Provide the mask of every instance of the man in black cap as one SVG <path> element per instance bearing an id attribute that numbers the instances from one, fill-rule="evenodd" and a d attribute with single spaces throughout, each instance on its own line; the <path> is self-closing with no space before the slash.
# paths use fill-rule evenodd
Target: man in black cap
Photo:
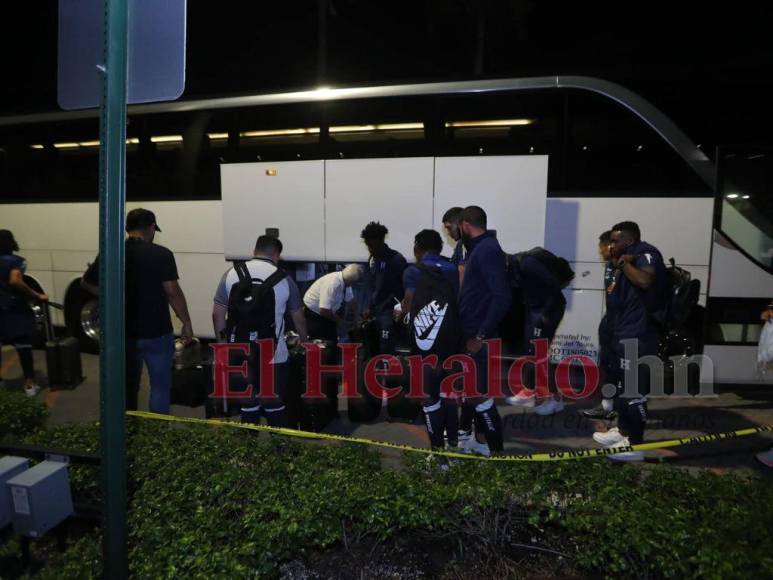
<path id="1" fill-rule="evenodd" d="M 181 338 L 185 344 L 192 339 L 193 333 L 186 300 L 178 281 L 178 274 L 173 253 L 168 249 L 153 242 L 156 232 L 160 232 L 154 213 L 146 209 L 137 208 L 129 212 L 126 217 L 125 276 L 126 370 L 126 408 L 136 410 L 143 361 L 147 366 L 150 378 L 151 391 L 149 407 L 151 412 L 169 414 L 170 394 L 174 353 L 174 337 L 169 309 L 170 305 L 182 323 Z M 82 286 L 94 294 L 98 294 L 98 257 L 83 276 Z"/>

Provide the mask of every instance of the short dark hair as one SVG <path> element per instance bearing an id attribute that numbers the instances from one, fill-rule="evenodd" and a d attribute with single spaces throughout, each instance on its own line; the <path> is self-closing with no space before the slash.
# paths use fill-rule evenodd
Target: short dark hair
<path id="1" fill-rule="evenodd" d="M 20 249 L 11 231 L 3 229 L 4 230 L 0 230 L 0 255 L 8 255 Z"/>
<path id="2" fill-rule="evenodd" d="M 487 227 L 487 216 L 485 211 L 480 206 L 467 206 L 462 212 L 459 218 L 459 222 L 465 221 L 475 227 L 486 229 Z"/>
<path id="3" fill-rule="evenodd" d="M 284 247 L 278 237 L 267 235 L 262 235 L 258 237 L 255 246 L 255 252 L 274 252 L 280 255 Z"/>
<path id="4" fill-rule="evenodd" d="M 456 206 L 447 210 L 444 214 L 442 218 L 442 223 L 453 222 L 458 222 L 461 214 L 464 208 Z"/>
<path id="5" fill-rule="evenodd" d="M 599 240 L 599 244 L 608 244 L 611 240 L 611 238 L 612 230 L 607 230 L 600 234 L 598 240 Z"/>
<path id="6" fill-rule="evenodd" d="M 640 241 L 641 237 L 641 233 L 638 224 L 632 221 L 624 221 L 614 225 L 611 230 L 612 232 L 617 231 L 621 231 L 628 234 L 633 237 L 634 241 Z"/>
<path id="7" fill-rule="evenodd" d="M 430 229 L 423 229 L 415 237 L 414 244 L 417 249 L 427 252 L 433 252 L 437 254 L 441 253 L 443 246 L 443 242 L 441 236 L 437 231 Z"/>
<path id="8" fill-rule="evenodd" d="M 361 233 L 362 240 L 378 240 L 383 241 L 388 233 L 387 227 L 373 220 L 372 222 L 368 223 Z"/>

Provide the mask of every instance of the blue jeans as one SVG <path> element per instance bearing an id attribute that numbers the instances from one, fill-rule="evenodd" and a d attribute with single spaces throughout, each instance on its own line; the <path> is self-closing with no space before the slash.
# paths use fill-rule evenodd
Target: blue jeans
<path id="1" fill-rule="evenodd" d="M 150 412 L 168 414 L 170 409 L 170 393 L 172 378 L 172 370 L 174 359 L 174 335 L 170 333 L 154 338 L 142 338 L 138 339 L 126 338 L 126 407 L 130 410 L 136 410 L 138 403 L 138 395 L 143 364 L 147 365 L 149 374 L 151 391 L 149 405 Z"/>

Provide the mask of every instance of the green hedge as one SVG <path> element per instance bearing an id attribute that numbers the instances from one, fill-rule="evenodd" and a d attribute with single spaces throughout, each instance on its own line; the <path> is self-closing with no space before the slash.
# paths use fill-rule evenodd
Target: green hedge
<path id="1" fill-rule="evenodd" d="M 136 578 L 277 576 L 280 563 L 295 559 L 304 560 L 342 543 L 379 540 L 388 543 L 412 533 L 446 538 L 449 546 L 465 544 L 490 553 L 508 553 L 516 543 L 533 543 L 567 555 L 574 572 L 595 577 L 751 578 L 773 576 L 773 488 L 765 481 L 702 473 L 697 475 L 662 466 L 651 469 L 594 460 L 539 464 L 458 463 L 446 474 L 420 456 L 406 456 L 400 469 L 382 466 L 380 455 L 366 447 L 302 442 L 232 429 L 171 425 L 133 419 L 129 420 L 129 546 L 131 575 Z M 53 555 L 39 575 L 43 577 L 98 577 L 100 569 L 99 536 L 89 534 L 61 555 Z M 96 425 L 40 432 L 32 442 L 95 451 L 99 435 Z M 73 480 L 77 493 L 98 494 L 95 470 L 73 469 Z"/>
<path id="2" fill-rule="evenodd" d="M 0 441 L 6 437 L 19 438 L 29 435 L 42 428 L 49 414 L 45 405 L 33 397 L 29 397 L 22 392 L 12 391 L 0 387 Z"/>

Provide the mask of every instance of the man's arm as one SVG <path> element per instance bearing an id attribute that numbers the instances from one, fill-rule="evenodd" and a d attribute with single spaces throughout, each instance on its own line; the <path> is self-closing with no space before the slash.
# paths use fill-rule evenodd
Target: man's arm
<path id="1" fill-rule="evenodd" d="M 323 286 L 320 288 L 319 309 L 319 315 L 338 324 L 344 323 L 344 319 L 337 314 L 333 308 L 334 304 L 334 298 L 336 291 L 336 287 L 334 283 L 330 282 L 330 278 L 327 278 L 322 281 Z M 344 297 L 346 290 L 344 287 Z"/>
<path id="2" fill-rule="evenodd" d="M 291 316 L 296 330 L 300 338 L 301 342 L 308 342 L 308 334 L 305 317 L 301 308 L 291 311 Z"/>
<path id="3" fill-rule="evenodd" d="M 48 301 L 48 296 L 44 293 L 38 293 L 25 283 L 22 271 L 14 268 L 10 273 L 9 283 L 12 287 L 34 299 L 44 301 Z"/>
<path id="4" fill-rule="evenodd" d="M 170 280 L 162 283 L 163 288 L 166 294 L 169 303 L 178 318 L 182 323 L 181 338 L 185 344 L 191 341 L 193 337 L 192 325 L 185 296 L 177 280 Z"/>
<path id="5" fill-rule="evenodd" d="M 403 299 L 401 302 L 401 308 L 399 316 L 395 316 L 397 321 L 403 320 L 410 311 L 412 306 L 412 301 L 415 294 L 415 289 L 405 289 Z"/>
<path id="6" fill-rule="evenodd" d="M 296 331 L 300 338 L 301 342 L 308 342 L 308 334 L 305 317 L 303 311 L 304 304 L 302 300 L 298 287 L 294 280 L 289 276 L 286 277 L 289 293 L 287 306 L 294 324 Z"/>
<path id="7" fill-rule="evenodd" d="M 336 324 L 340 324 L 344 322 L 343 318 L 339 316 L 329 308 L 320 307 L 319 315 L 322 317 L 332 321 L 336 323 Z"/>
<path id="8" fill-rule="evenodd" d="M 490 339 L 496 331 L 499 324 L 506 314 L 511 304 L 511 293 L 507 278 L 504 254 L 500 251 L 491 251 L 480 257 L 485 260 L 480 271 L 485 272 L 485 281 L 490 294 L 490 298 L 486 314 L 479 327 L 479 334 Z"/>
<path id="9" fill-rule="evenodd" d="M 623 255 L 618 262 L 618 266 L 629 281 L 635 286 L 645 290 L 651 286 L 655 278 L 655 268 L 652 266 L 644 265 L 637 267 L 635 264 L 640 256 L 627 255 Z"/>
<path id="10" fill-rule="evenodd" d="M 212 318 L 215 336 L 218 340 L 222 338 L 226 327 L 227 306 L 222 305 L 215 302 L 213 305 Z"/>

